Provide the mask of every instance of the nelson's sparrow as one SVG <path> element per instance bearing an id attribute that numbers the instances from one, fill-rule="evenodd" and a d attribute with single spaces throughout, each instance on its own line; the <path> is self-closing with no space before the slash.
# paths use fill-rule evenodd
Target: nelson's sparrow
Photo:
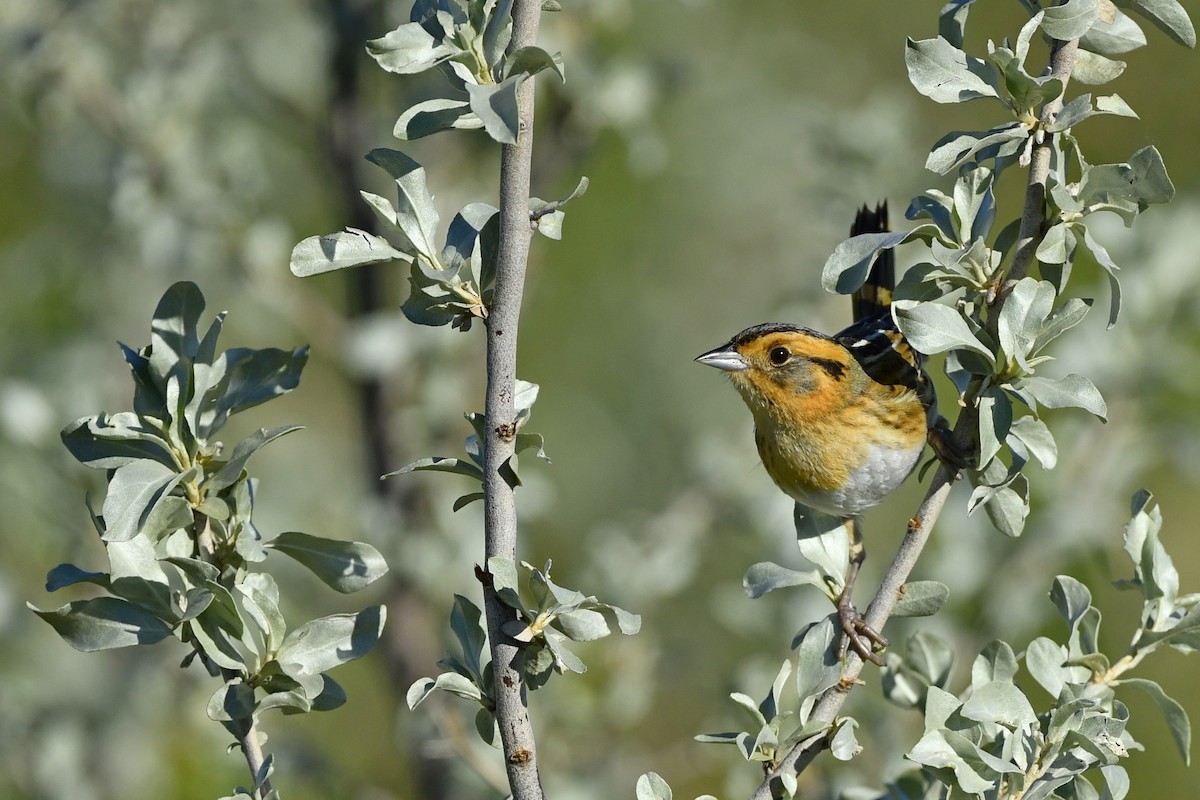
<path id="1" fill-rule="evenodd" d="M 854 324 L 832 337 L 794 324 L 768 323 L 749 328 L 695 360 L 726 372 L 753 416 L 757 449 L 767 473 L 782 491 L 804 506 L 845 519 L 851 543 L 849 571 L 836 605 L 843 633 L 841 655 L 851 645 L 863 658 L 882 664 L 876 650 L 887 646 L 887 639 L 867 625 L 851 603 L 851 590 L 864 556 L 859 516 L 897 488 L 914 470 L 929 438 L 942 455 L 945 437 L 929 437 L 931 430 L 939 431 L 935 392 L 920 358 L 897 329 L 889 308 L 895 280 L 893 253 L 887 249 L 879 255 L 864 286 L 853 297 Z M 887 231 L 886 203 L 872 211 L 864 206 L 858 214 L 850 235 Z"/>

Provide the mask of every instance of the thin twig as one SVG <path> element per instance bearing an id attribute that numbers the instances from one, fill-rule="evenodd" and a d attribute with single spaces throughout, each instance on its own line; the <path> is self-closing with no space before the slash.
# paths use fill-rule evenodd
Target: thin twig
<path id="1" fill-rule="evenodd" d="M 514 453 L 515 388 L 518 326 L 531 234 L 529 210 L 534 104 L 533 79 L 526 79 L 517 92 L 519 131 L 516 143 L 503 146 L 500 183 L 500 233 L 493 300 L 487 320 L 487 370 L 484 498 L 486 557 L 516 558 L 517 522 L 513 488 L 506 479 L 507 466 Z M 501 629 L 516 613 L 501 602 L 492 587 L 485 581 L 484 598 L 495 683 L 495 711 L 513 800 L 540 800 L 544 797 L 537 766 L 537 753 L 529 716 L 520 647 Z M 512 7 L 513 29 L 509 47 L 511 51 L 535 44 L 540 20 L 541 0 L 517 0 Z"/>
<path id="2" fill-rule="evenodd" d="M 880 631 L 899 601 L 904 585 L 916 563 L 946 502 L 952 484 L 958 476 L 943 464 L 937 471 L 916 515 L 910 522 L 906 534 L 865 615 L 866 624 Z M 1034 262 L 1036 250 L 1044 234 L 1045 198 L 1052 151 L 1051 134 L 1045 134 L 1045 138 L 1034 147 L 1016 253 L 1005 287 L 992 306 L 991 318 L 996 319 L 1012 286 L 1028 273 Z M 828 744 L 827 737 L 821 736 L 798 742 L 773 767 L 752 796 L 752 800 L 770 800 L 783 795 L 782 777 L 799 775 Z M 839 683 L 825 692 L 814 707 L 810 719 L 832 724 L 846 701 L 864 665 L 860 656 L 852 651 L 848 656 Z M 974 452 L 978 425 L 978 412 L 969 389 L 967 405 L 960 414 L 954 430 L 955 441 L 963 452 Z M 1056 41 L 1052 45 L 1050 60 L 1051 74 L 1062 81 L 1064 93 L 1074 65 L 1078 41 Z M 1062 109 L 1063 99 L 1061 95 L 1043 106 L 1040 120 L 1046 124 Z"/>

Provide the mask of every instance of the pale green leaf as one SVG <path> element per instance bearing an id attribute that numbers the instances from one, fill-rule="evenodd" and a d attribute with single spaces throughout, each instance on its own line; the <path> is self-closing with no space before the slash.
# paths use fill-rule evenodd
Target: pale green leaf
<path id="1" fill-rule="evenodd" d="M 329 235 L 308 237 L 294 247 L 290 259 L 290 268 L 293 274 L 299 277 L 305 277 L 345 268 L 400 259 L 411 260 L 411 256 L 391 246 L 385 239 L 355 228 L 348 228 L 344 231 Z"/>
<path id="2" fill-rule="evenodd" d="M 350 593 L 360 590 L 384 575 L 388 569 L 387 563 L 377 549 L 366 543 L 334 540 L 298 532 L 283 532 L 265 546 L 289 556 L 313 572 L 320 580 L 341 593 Z"/>

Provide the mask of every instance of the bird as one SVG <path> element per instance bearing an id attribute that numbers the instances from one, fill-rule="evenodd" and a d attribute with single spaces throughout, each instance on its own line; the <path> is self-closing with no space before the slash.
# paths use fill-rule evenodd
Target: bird
<path id="1" fill-rule="evenodd" d="M 896 489 L 916 469 L 928 440 L 937 454 L 959 466 L 968 460 L 953 451 L 944 421 L 938 416 L 936 393 L 921 354 L 911 347 L 894 322 L 890 307 L 895 281 L 894 255 L 890 249 L 881 251 L 863 286 L 852 295 L 853 324 L 832 336 L 792 323 L 764 323 L 745 329 L 720 346 L 698 356 L 695 361 L 725 371 L 752 414 L 756 447 L 766 471 L 778 488 L 802 506 L 842 518 L 851 541 L 849 571 L 836 603 L 841 629 L 839 659 L 852 647 L 862 658 L 883 665 L 879 654 L 889 641 L 868 625 L 850 601 L 853 585 L 865 556 L 860 516 Z M 857 214 L 850 235 L 888 231 L 886 200 L 872 209 L 864 205 Z"/>

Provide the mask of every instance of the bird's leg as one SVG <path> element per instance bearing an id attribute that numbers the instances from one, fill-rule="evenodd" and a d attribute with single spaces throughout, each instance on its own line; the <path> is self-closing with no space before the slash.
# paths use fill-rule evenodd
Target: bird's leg
<path id="1" fill-rule="evenodd" d="M 928 441 L 938 459 L 949 469 L 955 472 L 971 469 L 975 469 L 978 465 L 978 455 L 972 452 L 968 452 L 956 443 L 952 432 L 947 421 L 944 417 L 938 416 L 936 423 L 929 429 Z"/>
<path id="2" fill-rule="evenodd" d="M 884 663 L 875 650 L 885 649 L 889 643 L 883 635 L 868 625 L 863 617 L 852 604 L 851 595 L 860 568 L 865 558 L 865 548 L 861 533 L 859 520 L 856 516 L 846 519 L 847 530 L 850 537 L 850 555 L 849 568 L 843 589 L 837 600 L 837 610 L 842 632 L 838 652 L 839 660 L 844 659 L 850 647 L 863 658 L 881 667 Z"/>

